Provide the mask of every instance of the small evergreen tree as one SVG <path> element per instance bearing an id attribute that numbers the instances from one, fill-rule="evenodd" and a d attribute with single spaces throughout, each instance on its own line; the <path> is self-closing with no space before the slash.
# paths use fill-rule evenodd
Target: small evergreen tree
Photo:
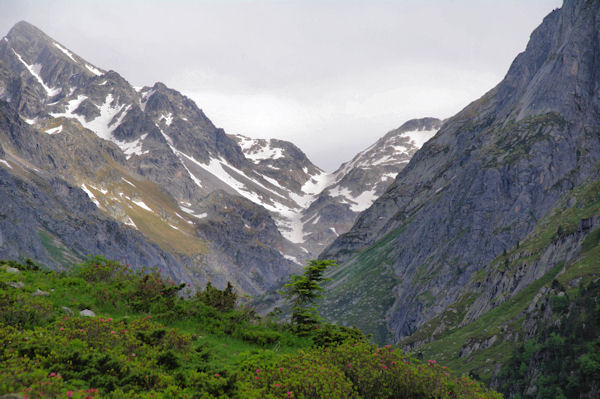
<path id="1" fill-rule="evenodd" d="M 221 311 L 229 311 L 234 309 L 237 301 L 237 294 L 234 290 L 230 282 L 227 282 L 227 286 L 224 290 L 220 290 L 213 286 L 211 282 L 207 282 L 205 290 L 201 292 L 197 292 L 196 296 L 200 301 Z"/>
<path id="2" fill-rule="evenodd" d="M 337 266 L 336 261 L 330 260 L 311 260 L 302 275 L 292 275 L 290 280 L 280 292 L 292 306 L 291 322 L 300 330 L 307 330 L 319 321 L 320 317 L 315 306 L 316 301 L 323 296 L 319 293 L 324 290 L 319 283 L 330 280 L 324 277 L 325 271 L 330 267 Z"/>

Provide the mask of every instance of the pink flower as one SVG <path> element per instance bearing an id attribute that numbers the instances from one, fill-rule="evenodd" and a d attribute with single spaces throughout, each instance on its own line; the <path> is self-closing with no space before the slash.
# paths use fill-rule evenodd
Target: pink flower
<path id="1" fill-rule="evenodd" d="M 117 332 L 113 330 L 112 329 L 111 334 L 115 334 Z"/>
<path id="2" fill-rule="evenodd" d="M 255 380 L 258 380 L 260 378 L 257 376 L 255 376 Z"/>
<path id="3" fill-rule="evenodd" d="M 56 373 L 55 372 L 51 372 L 49 376 L 52 377 L 56 376 Z"/>
<path id="4" fill-rule="evenodd" d="M 132 357 L 136 357 L 136 354 L 134 353 L 132 353 Z"/>
<path id="5" fill-rule="evenodd" d="M 73 396 L 73 391 L 71 390 L 66 393 L 66 394 L 68 398 L 72 398 Z"/>
<path id="6" fill-rule="evenodd" d="M 220 376 L 218 372 L 217 374 L 216 372 L 215 377 L 219 377 Z"/>
<path id="7" fill-rule="evenodd" d="M 275 387 L 280 388 L 281 386 L 281 384 L 277 383 L 276 382 Z"/>
<path id="8" fill-rule="evenodd" d="M 256 369 L 256 373 L 259 373 L 260 371 L 260 369 Z"/>
<path id="9" fill-rule="evenodd" d="M 63 331 L 64 329 L 64 327 L 60 327 L 60 329 L 58 330 Z"/>

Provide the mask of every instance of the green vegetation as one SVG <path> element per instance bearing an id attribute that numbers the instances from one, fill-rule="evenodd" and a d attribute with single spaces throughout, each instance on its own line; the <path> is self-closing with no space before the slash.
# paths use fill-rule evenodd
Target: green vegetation
<path id="1" fill-rule="evenodd" d="M 341 267 L 333 269 L 328 276 L 333 281 L 328 284 L 324 302 L 322 308 L 322 312 L 328 320 L 334 320 L 340 324 L 356 326 L 366 333 L 372 334 L 374 342 L 381 343 L 390 342 L 393 336 L 386 322 L 386 313 L 394 302 L 393 289 L 400 281 L 393 271 L 393 249 L 395 245 L 394 238 L 404 230 L 405 226 L 393 230 L 379 240 L 363 250 Z"/>
<path id="2" fill-rule="evenodd" d="M 594 229 L 586 233 L 580 229 L 581 221 L 600 215 L 600 182 L 592 181 L 576 187 L 562 199 L 557 207 L 539 220 L 535 229 L 515 247 L 499 256 L 487 266 L 472 276 L 472 287 L 485 287 L 485 281 L 499 274 L 510 278 L 531 267 L 546 268 L 546 273 L 516 293 L 500 292 L 491 300 L 499 304 L 493 310 L 484 312 L 482 316 L 471 323 L 464 319 L 481 293 L 475 290 L 465 291 L 461 297 L 437 317 L 427 322 L 400 344 L 412 347 L 419 345 L 417 351 L 425 357 L 434 357 L 457 371 L 474 375 L 482 381 L 491 382 L 499 367 L 509 361 L 516 347 L 523 344 L 533 322 L 540 328 L 551 322 L 542 318 L 546 306 L 551 308 L 554 323 L 560 323 L 569 313 L 569 307 L 578 294 L 578 284 L 588 284 L 600 276 L 600 229 Z M 581 252 L 565 262 L 551 263 L 542 263 L 544 253 L 551 247 L 564 245 L 575 237 L 581 240 Z"/>
<path id="3" fill-rule="evenodd" d="M 566 296 L 552 297 L 550 302 L 553 312 L 563 313 L 570 307 L 569 316 L 562 318 L 558 325 L 552 325 L 539 331 L 534 338 L 529 340 L 514 351 L 510 359 L 503 368 L 499 376 L 499 386 L 506 396 L 516 393 L 522 398 L 538 398 L 543 399 L 589 397 L 590 392 L 597 383 L 600 370 L 600 299 L 597 294 L 600 290 L 600 281 L 595 281 L 586 286 L 580 285 L 576 299 L 570 301 Z M 535 388 L 524 395 L 519 394 L 526 391 L 531 381 Z M 561 298 L 561 301 L 551 301 L 556 298 Z M 561 305 L 555 309 L 556 304 Z"/>
<path id="4" fill-rule="evenodd" d="M 234 307 L 235 293 L 231 288 L 222 291 L 210 286 L 194 296 L 184 284 L 176 284 L 156 270 L 133 271 L 126 265 L 96 256 L 70 271 L 60 272 L 45 270 L 34 263 L 0 262 L 0 393 L 22 393 L 28 398 L 52 397 L 85 398 L 91 397 L 128 398 L 393 398 L 501 398 L 498 394 L 464 376 L 458 377 L 434 361 L 423 363 L 391 347 L 378 348 L 368 343 L 365 336 L 357 330 L 319 323 L 299 336 L 291 325 L 257 317 L 248 306 Z M 96 315 L 88 317 L 79 314 L 84 309 L 92 309 Z"/>
<path id="5" fill-rule="evenodd" d="M 284 285 L 284 289 L 280 292 L 292 306 L 291 317 L 291 321 L 298 331 L 304 331 L 313 327 L 321 319 L 315 305 L 316 301 L 324 296 L 320 292 L 325 291 L 319 283 L 329 280 L 324 277 L 325 270 L 338 265 L 335 261 L 327 260 L 319 261 L 315 260 L 311 260 L 302 275 L 292 275 L 290 282 Z"/>

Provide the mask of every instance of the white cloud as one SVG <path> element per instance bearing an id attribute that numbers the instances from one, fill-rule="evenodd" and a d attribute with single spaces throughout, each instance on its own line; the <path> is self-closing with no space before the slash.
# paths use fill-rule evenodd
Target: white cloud
<path id="1" fill-rule="evenodd" d="M 35 0 L 1 0 L 0 29 L 5 32 L 17 21 L 24 19 L 36 25 L 69 49 L 100 68 L 116 70 L 136 86 L 151 85 L 156 81 L 162 81 L 174 88 L 189 94 L 215 123 L 228 131 L 258 137 L 276 137 L 295 141 L 316 164 L 331 170 L 382 135 L 410 118 L 424 116 L 449 117 L 495 85 L 506 72 L 513 58 L 524 49 L 531 32 L 552 9 L 561 5 L 561 0 L 404 0 L 400 1 L 366 0 L 343 1 L 290 0 L 132 1 L 108 0 L 101 2 L 62 0 L 43 2 Z"/>

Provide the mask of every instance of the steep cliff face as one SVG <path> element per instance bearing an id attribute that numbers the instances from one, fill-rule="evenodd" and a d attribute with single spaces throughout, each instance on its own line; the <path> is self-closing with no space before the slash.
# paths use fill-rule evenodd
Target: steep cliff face
<path id="1" fill-rule="evenodd" d="M 560 199 L 575 187 L 597 178 L 596 166 L 600 159 L 600 43 L 598 39 L 600 2 L 566 1 L 562 9 L 553 11 L 533 33 L 526 50 L 515 59 L 505 78 L 500 84 L 443 124 L 436 136 L 422 147 L 385 193 L 362 214 L 349 232 L 340 236 L 320 257 L 338 259 L 343 265 L 334 275 L 334 282 L 326 305 L 330 316 L 342 322 L 353 322 L 378 331 L 379 338 L 399 340 L 412 334 L 459 299 L 477 271 L 481 271 L 500 254 L 511 249 L 534 229 L 540 220 L 558 205 Z M 357 312 L 373 309 L 364 323 Z"/>

